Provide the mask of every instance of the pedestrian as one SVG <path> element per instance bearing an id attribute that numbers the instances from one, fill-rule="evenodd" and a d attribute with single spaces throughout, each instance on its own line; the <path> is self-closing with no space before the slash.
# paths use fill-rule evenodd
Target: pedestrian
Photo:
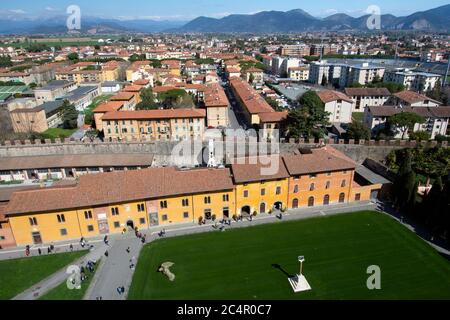
<path id="1" fill-rule="evenodd" d="M 130 247 L 127 247 L 126 252 L 129 253 L 130 253 Z"/>
<path id="2" fill-rule="evenodd" d="M 51 252 L 53 252 L 55 248 L 53 244 L 51 244 L 50 247 Z"/>
<path id="3" fill-rule="evenodd" d="M 122 293 L 121 287 L 117 287 L 117 289 L 116 289 L 119 295 L 123 294 Z"/>
<path id="4" fill-rule="evenodd" d="M 141 241 L 144 245 L 146 241 L 146 240 L 145 236 L 144 235 L 141 239 Z"/>
<path id="5" fill-rule="evenodd" d="M 48 254 L 52 253 L 51 252 L 51 250 L 49 246 L 47 249 Z"/>
<path id="6" fill-rule="evenodd" d="M 107 258 L 109 255 L 108 251 L 106 250 L 104 254 Z"/>
<path id="7" fill-rule="evenodd" d="M 83 236 L 80 240 L 80 244 L 82 248 L 84 248 L 86 244 Z"/>
<path id="8" fill-rule="evenodd" d="M 73 248 L 74 249 L 72 244 L 71 243 L 69 247 L 71 252 L 73 252 Z"/>
<path id="9" fill-rule="evenodd" d="M 41 248 L 38 248 L 38 254 L 41 255 L 42 253 Z"/>
<path id="10" fill-rule="evenodd" d="M 108 237 L 106 234 L 104 238 L 104 242 L 107 246 L 109 242 Z"/>
<path id="11" fill-rule="evenodd" d="M 28 244 L 26 247 L 25 253 L 27 257 L 30 255 L 30 247 Z"/>
<path id="12" fill-rule="evenodd" d="M 121 288 L 121 292 L 123 295 L 125 291 L 125 287 L 123 285 Z"/>

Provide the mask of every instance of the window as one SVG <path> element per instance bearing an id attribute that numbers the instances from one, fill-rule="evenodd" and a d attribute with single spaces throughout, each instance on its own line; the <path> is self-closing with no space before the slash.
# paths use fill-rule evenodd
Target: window
<path id="1" fill-rule="evenodd" d="M 169 207 L 168 206 L 167 201 L 160 201 L 160 207 L 161 209 L 165 209 Z"/>
<path id="2" fill-rule="evenodd" d="M 116 216 L 119 215 L 119 211 L 118 207 L 115 207 L 111 208 L 111 210 L 112 216 Z"/>
<path id="3" fill-rule="evenodd" d="M 249 194 L 248 190 L 244 190 L 243 192 L 243 196 L 244 198 L 248 198 Z"/>
<path id="4" fill-rule="evenodd" d="M 138 212 L 143 212 L 145 211 L 145 207 L 143 203 L 141 204 L 137 204 L 137 208 Z"/>
<path id="5" fill-rule="evenodd" d="M 329 205 L 330 200 L 330 196 L 328 195 L 326 195 L 324 196 L 323 205 Z"/>
<path id="6" fill-rule="evenodd" d="M 209 196 L 205 197 L 204 198 L 204 204 L 210 204 L 211 202 L 211 197 Z"/>
<path id="7" fill-rule="evenodd" d="M 230 195 L 226 194 L 224 195 L 223 196 L 223 202 L 228 202 L 229 200 L 229 196 Z"/>
<path id="8" fill-rule="evenodd" d="M 299 192 L 299 186 L 297 185 L 294 186 L 294 191 L 292 192 L 297 193 Z"/>
<path id="9" fill-rule="evenodd" d="M 86 219 L 92 219 L 92 212 L 90 211 L 84 211 L 85 220 Z"/>
<path id="10" fill-rule="evenodd" d="M 261 196 L 264 196 L 265 194 L 265 188 L 261 189 Z"/>
<path id="11" fill-rule="evenodd" d="M 57 218 L 58 222 L 61 223 L 65 222 L 65 218 L 64 214 L 59 215 L 58 213 Z"/>
<path id="12" fill-rule="evenodd" d="M 310 173 L 309 178 L 315 178 L 318 176 L 315 174 L 311 174 Z"/>
<path id="13" fill-rule="evenodd" d="M 345 193 L 341 193 L 339 196 L 339 203 L 344 203 L 345 201 Z"/>
<path id="14" fill-rule="evenodd" d="M 88 225 L 87 228 L 88 232 L 93 232 L 94 230 L 94 229 L 93 225 Z"/>
<path id="15" fill-rule="evenodd" d="M 66 236 L 67 234 L 67 229 L 60 229 L 60 232 L 61 236 Z"/>
<path id="16" fill-rule="evenodd" d="M 326 187 L 324 188 L 329 189 L 331 186 L 331 182 L 329 181 L 326 182 Z"/>
<path id="17" fill-rule="evenodd" d="M 280 195 L 281 193 L 281 188 L 282 187 L 278 186 L 276 188 L 276 195 Z"/>
<path id="18" fill-rule="evenodd" d="M 315 189 L 315 185 L 313 182 L 310 186 L 310 191 L 314 191 Z"/>
<path id="19" fill-rule="evenodd" d="M 343 180 L 341 183 L 341 187 L 345 187 L 346 185 L 346 180 Z"/>
<path id="20" fill-rule="evenodd" d="M 162 221 L 167 221 L 168 220 L 168 216 L 165 214 L 163 215 L 162 216 Z"/>
<path id="21" fill-rule="evenodd" d="M 37 220 L 35 217 L 31 217 L 33 218 L 29 218 L 29 221 L 31 226 L 35 226 L 38 225 Z"/>
<path id="22" fill-rule="evenodd" d="M 187 219 L 188 217 L 189 219 L 189 212 L 184 212 L 183 214 L 183 218 Z"/>
<path id="23" fill-rule="evenodd" d="M 140 218 L 139 221 L 141 225 L 144 225 L 146 223 L 145 218 Z"/>
<path id="24" fill-rule="evenodd" d="M 189 199 L 182 199 L 182 206 L 184 207 L 188 207 L 189 205 Z"/>
<path id="25" fill-rule="evenodd" d="M 115 229 L 120 228 L 120 222 L 116 221 L 114 223 L 114 228 L 117 228 Z"/>
<path id="26" fill-rule="evenodd" d="M 314 205 L 315 200 L 314 197 L 310 197 L 308 200 L 308 205 L 309 207 L 313 207 Z"/>
<path id="27" fill-rule="evenodd" d="M 293 209 L 297 209 L 299 204 L 299 203 L 298 199 L 293 199 L 292 206 Z"/>
<path id="28" fill-rule="evenodd" d="M 358 192 L 355 196 L 355 201 L 360 201 L 361 199 L 361 194 L 359 193 Z"/>

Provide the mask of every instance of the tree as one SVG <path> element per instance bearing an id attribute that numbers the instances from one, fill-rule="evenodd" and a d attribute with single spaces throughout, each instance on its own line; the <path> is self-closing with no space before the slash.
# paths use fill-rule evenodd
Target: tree
<path id="1" fill-rule="evenodd" d="M 254 75 L 251 73 L 249 77 L 249 83 L 252 84 L 253 84 L 253 83 L 255 79 Z"/>
<path id="2" fill-rule="evenodd" d="M 410 140 L 415 141 L 413 140 L 420 141 L 428 141 L 431 139 L 431 135 L 426 131 L 416 131 L 418 132 L 413 132 L 409 134 L 409 136 Z"/>
<path id="3" fill-rule="evenodd" d="M 4 68 L 5 67 L 9 67 L 13 65 L 13 62 L 12 64 L 10 56 L 3 56 L 1 57 L 0 58 L 0 67 Z"/>
<path id="4" fill-rule="evenodd" d="M 406 149 L 405 155 L 403 160 L 401 164 L 396 178 L 393 185 L 394 193 L 394 197 L 395 203 L 399 209 L 404 209 L 410 205 L 414 204 L 417 191 L 416 184 L 416 176 L 412 168 L 412 158 L 410 150 Z"/>
<path id="5" fill-rule="evenodd" d="M 388 121 L 391 126 L 392 127 L 397 129 L 401 131 L 402 137 L 402 139 L 404 139 L 408 131 L 409 130 L 413 130 L 415 123 L 420 123 L 418 124 L 424 123 L 425 119 L 421 116 L 414 113 L 406 112 L 401 112 L 390 117 Z"/>
<path id="6" fill-rule="evenodd" d="M 93 142 L 97 137 L 99 133 L 96 129 L 92 129 L 88 130 L 85 134 L 85 136 L 91 141 L 89 142 Z"/>
<path id="7" fill-rule="evenodd" d="M 61 108 L 60 115 L 63 124 L 62 124 L 64 129 L 76 129 L 78 125 L 78 112 L 75 107 L 73 103 L 72 105 L 68 100 L 65 100 Z"/>
<path id="8" fill-rule="evenodd" d="M 142 90 L 140 94 L 141 100 L 136 106 L 137 111 L 138 110 L 144 110 L 157 109 L 158 107 L 157 103 L 155 102 L 155 98 L 153 92 L 151 88 L 146 88 Z"/>
<path id="9" fill-rule="evenodd" d="M 325 126 L 328 126 L 329 113 L 324 111 L 324 105 L 315 91 L 307 91 L 299 100 L 300 107 L 290 111 L 286 119 L 283 124 L 287 131 L 287 135 L 292 138 L 300 138 L 321 137 L 325 132 Z"/>
<path id="10" fill-rule="evenodd" d="M 349 124 L 345 137 L 346 136 L 347 139 L 364 140 L 370 140 L 371 136 L 371 132 L 369 128 L 364 124 L 360 122 L 356 121 Z"/>
<path id="11" fill-rule="evenodd" d="M 71 53 L 67 55 L 67 59 L 71 61 L 75 61 L 79 59 L 79 57 L 77 53 Z"/>

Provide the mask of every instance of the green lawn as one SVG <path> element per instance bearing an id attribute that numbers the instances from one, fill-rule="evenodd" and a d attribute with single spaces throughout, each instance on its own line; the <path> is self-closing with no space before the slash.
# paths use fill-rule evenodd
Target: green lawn
<path id="1" fill-rule="evenodd" d="M 87 291 L 94 276 L 100 261 L 98 261 L 93 274 L 86 270 L 87 278 L 81 285 L 81 289 L 68 290 L 66 282 L 61 283 L 61 284 L 53 289 L 43 296 L 38 299 L 41 300 L 82 300 Z"/>
<path id="2" fill-rule="evenodd" d="M 91 113 L 92 113 L 93 108 L 94 109 L 100 104 L 109 100 L 112 96 L 113 95 L 102 95 L 97 97 L 96 97 L 90 105 L 83 111 L 85 115 Z"/>
<path id="3" fill-rule="evenodd" d="M 54 128 L 50 128 L 41 134 L 46 139 L 62 138 L 66 138 L 70 137 L 73 133 L 77 131 L 77 129 L 70 129 Z"/>
<path id="4" fill-rule="evenodd" d="M 80 250 L 80 252 L 74 252 L 48 255 L 4 261 L 0 261 L 0 289 L 0 300 L 10 299 L 25 290 L 76 260 L 87 253 Z"/>
<path id="5" fill-rule="evenodd" d="M 383 214 L 372 212 L 357 213 L 260 226 L 250 228 L 164 239 L 149 244 L 142 250 L 129 295 L 129 299 L 356 299 L 450 299 L 450 264 L 427 244 L 400 224 Z M 300 254 L 305 256 L 304 272 L 313 290 L 295 295 L 287 281 L 288 275 L 298 273 L 299 265 L 297 258 Z M 367 267 L 377 264 L 381 269 L 381 290 L 368 290 L 366 284 L 368 276 Z M 176 263 L 171 269 L 176 276 L 176 281 L 170 282 L 160 273 L 156 272 L 159 265 L 167 260 Z"/>

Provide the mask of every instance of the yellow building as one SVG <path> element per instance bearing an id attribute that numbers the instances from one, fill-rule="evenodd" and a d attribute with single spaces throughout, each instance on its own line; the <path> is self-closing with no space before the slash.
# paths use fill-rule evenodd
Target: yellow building
<path id="1" fill-rule="evenodd" d="M 9 224 L 16 243 L 19 246 L 88 237 L 121 232 L 125 229 L 146 229 L 150 227 L 183 223 L 197 223 L 201 220 L 229 219 L 240 215 L 244 216 L 305 207 L 317 207 L 375 199 L 386 181 L 374 179 L 375 174 L 366 172 L 347 157 L 330 146 L 322 148 L 306 150 L 300 149 L 298 153 L 284 156 L 277 155 L 259 158 L 235 159 L 230 169 L 204 169 L 180 170 L 173 168 L 155 168 L 94 174 L 81 176 L 76 185 L 28 190 L 15 192 L 7 206 L 3 208 L 3 220 Z"/>

